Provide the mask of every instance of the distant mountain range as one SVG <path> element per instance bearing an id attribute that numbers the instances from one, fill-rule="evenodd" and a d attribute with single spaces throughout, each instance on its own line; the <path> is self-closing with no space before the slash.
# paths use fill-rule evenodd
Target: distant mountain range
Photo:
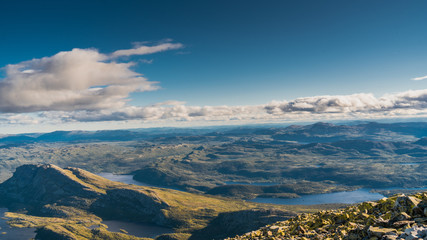
<path id="1" fill-rule="evenodd" d="M 144 129 L 118 130 L 86 131 L 57 131 L 49 133 L 31 133 L 5 136 L 0 139 L 0 143 L 5 144 L 20 144 L 40 142 L 71 142 L 116 141 L 125 141 L 144 140 L 158 138 L 174 138 L 194 136 L 204 137 L 213 136 L 263 136 L 268 135 L 277 140 L 297 141 L 306 143 L 317 142 L 331 142 L 345 140 L 363 139 L 364 140 L 380 140 L 407 141 L 419 139 L 427 136 L 427 123 L 423 122 L 391 123 L 380 123 L 372 122 L 353 125 L 338 125 L 320 122 L 309 125 L 293 125 L 286 127 L 271 127 L 260 125 L 236 127 L 221 127 L 199 128 L 195 129 L 189 128 L 166 128 Z"/>

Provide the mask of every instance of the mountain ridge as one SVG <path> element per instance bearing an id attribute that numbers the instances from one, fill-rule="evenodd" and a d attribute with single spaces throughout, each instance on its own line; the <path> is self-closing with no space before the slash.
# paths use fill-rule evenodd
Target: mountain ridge
<path id="1" fill-rule="evenodd" d="M 422 122 L 379 123 L 375 122 L 361 123 L 354 125 L 336 124 L 321 122 L 307 125 L 291 125 L 286 127 L 276 126 L 273 127 L 261 125 L 247 126 L 210 127 L 198 129 L 188 128 L 177 128 L 129 129 L 109 130 L 87 131 L 57 131 L 45 133 L 33 133 L 10 135 L 6 135 L 0 138 L 0 143 L 7 144 L 26 144 L 40 142 L 76 142 L 99 141 L 119 141 L 142 140 L 165 136 L 166 138 L 170 132 L 176 137 L 183 136 L 215 136 L 246 135 L 250 134 L 259 135 L 273 135 L 273 139 L 308 142 L 327 142 L 358 138 L 364 137 L 373 140 L 390 136 L 398 136 L 403 139 L 409 140 L 418 138 L 427 137 L 427 123 Z"/>
<path id="2" fill-rule="evenodd" d="M 34 227 L 38 229 L 37 239 L 45 240 L 54 239 L 95 239 L 100 236 L 110 236 L 102 239 L 140 239 L 138 238 L 128 238 L 126 234 L 117 235 L 109 232 L 102 223 L 102 219 L 123 220 L 138 223 L 151 223 L 161 226 L 173 228 L 178 232 L 174 235 L 189 238 L 189 233 L 197 231 L 200 235 L 192 236 L 192 240 L 203 239 L 204 232 L 209 231 L 212 235 L 212 227 L 207 228 L 218 215 L 225 217 L 234 212 L 251 210 L 250 216 L 263 219 L 260 223 L 250 226 L 260 226 L 278 219 L 284 219 L 296 213 L 279 209 L 270 212 L 271 206 L 243 201 L 200 195 L 168 189 L 130 185 L 108 180 L 84 170 L 77 168 L 61 168 L 52 164 L 32 164 L 19 167 L 11 178 L 0 184 L 0 193 L 3 197 L 1 203 L 11 211 L 8 215 L 12 226 L 23 227 Z M 95 229 L 91 229 L 91 226 L 99 226 Z M 246 226 L 241 229 L 249 230 Z M 237 220 L 236 224 L 241 224 Z M 281 216 L 277 217 L 278 212 Z"/>

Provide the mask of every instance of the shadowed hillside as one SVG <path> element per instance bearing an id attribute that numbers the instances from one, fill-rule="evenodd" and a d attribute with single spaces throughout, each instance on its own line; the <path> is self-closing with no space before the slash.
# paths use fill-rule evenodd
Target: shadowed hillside
<path id="1" fill-rule="evenodd" d="M 228 236 L 250 230 L 275 221 L 285 219 L 295 214 L 284 207 L 272 211 L 271 206 L 229 199 L 211 197 L 167 189 L 131 185 L 110 181 L 86 171 L 76 168 L 62 168 L 49 164 L 25 165 L 18 168 L 12 177 L 0 185 L 0 192 L 2 196 L 2 205 L 8 207 L 11 212 L 7 213 L 12 226 L 21 227 L 37 227 L 37 239 L 104 239 L 138 239 L 123 233 L 112 233 L 108 231 L 102 221 L 108 219 L 124 220 L 139 223 L 150 223 L 175 229 L 177 233 L 166 235 L 162 238 L 174 236 L 178 239 L 189 238 L 193 232 L 198 233 L 190 239 L 204 239 L 203 235 L 213 238 L 217 236 Z M 221 218 L 236 226 L 228 229 L 214 227 L 222 224 Z M 239 216 L 250 216 L 258 221 L 249 225 Z M 300 208 L 292 207 L 299 211 L 313 211 L 315 207 Z"/>

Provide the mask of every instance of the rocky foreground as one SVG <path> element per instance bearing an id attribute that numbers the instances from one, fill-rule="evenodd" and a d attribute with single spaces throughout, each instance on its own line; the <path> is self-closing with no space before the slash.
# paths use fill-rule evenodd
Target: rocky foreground
<path id="1" fill-rule="evenodd" d="M 302 214 L 285 221 L 281 221 L 271 225 L 268 225 L 258 230 L 247 233 L 243 235 L 232 238 L 228 238 L 228 240 L 261 239 L 267 239 L 271 240 L 280 239 L 321 239 L 330 240 L 334 239 L 363 240 L 365 239 L 374 240 L 380 239 L 385 240 L 390 240 L 403 239 L 407 240 L 422 239 L 427 239 L 427 192 L 409 196 L 401 195 L 385 198 L 375 202 L 365 202 L 358 205 L 339 210 L 323 211 L 313 214 Z"/>

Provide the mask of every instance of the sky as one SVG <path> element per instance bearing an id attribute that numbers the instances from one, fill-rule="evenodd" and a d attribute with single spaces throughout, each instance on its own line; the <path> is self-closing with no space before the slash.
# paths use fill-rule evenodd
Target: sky
<path id="1" fill-rule="evenodd" d="M 252 0 L 181 1 L 149 0 L 35 1 L 5 0 L 0 3 L 0 134 L 80 129 L 85 130 L 172 126 L 190 126 L 346 120 L 424 118 L 427 114 L 427 28 L 427 1 L 365 0 L 353 1 L 331 0 L 303 0 L 299 1 L 281 0 L 256 1 Z"/>

